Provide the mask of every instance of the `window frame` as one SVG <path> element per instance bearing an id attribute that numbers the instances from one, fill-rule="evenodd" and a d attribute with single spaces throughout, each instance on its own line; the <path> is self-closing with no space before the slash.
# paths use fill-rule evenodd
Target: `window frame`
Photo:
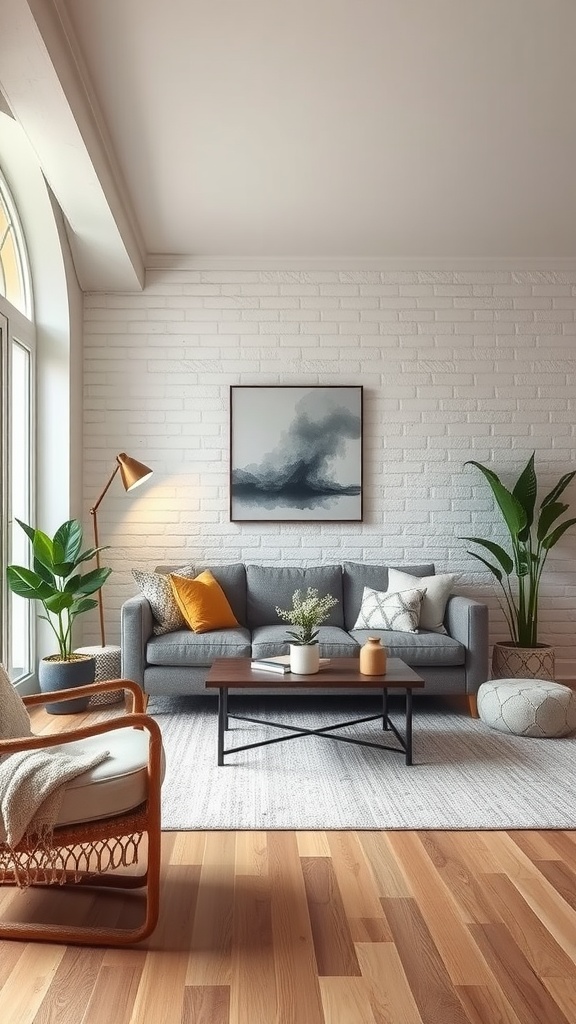
<path id="1" fill-rule="evenodd" d="M 25 479 L 27 522 L 34 522 L 36 497 L 35 491 L 37 434 L 36 428 L 36 330 L 32 315 L 32 296 L 30 266 L 22 228 L 16 207 L 4 178 L 0 171 L 0 200 L 10 219 L 16 248 L 22 288 L 21 297 L 26 313 L 19 309 L 0 291 L 0 372 L 2 385 L 0 389 L 0 429 L 2 458 L 0 477 L 0 557 L 2 568 L 0 583 L 0 659 L 9 670 L 12 665 L 12 594 L 7 586 L 5 567 L 13 560 L 11 537 L 13 527 L 12 484 L 13 418 L 12 416 L 13 356 L 15 344 L 20 346 L 28 353 L 27 436 L 27 461 Z M 31 609 L 27 617 L 28 631 L 26 644 L 28 663 L 15 683 L 23 684 L 35 677 L 36 651 L 36 616 Z"/>

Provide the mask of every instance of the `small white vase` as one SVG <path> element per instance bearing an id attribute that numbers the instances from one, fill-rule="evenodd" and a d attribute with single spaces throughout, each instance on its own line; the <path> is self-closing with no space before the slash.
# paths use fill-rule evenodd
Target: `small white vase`
<path id="1" fill-rule="evenodd" d="M 307 675 L 319 672 L 319 644 L 303 645 L 290 644 L 290 671 L 294 674 Z"/>

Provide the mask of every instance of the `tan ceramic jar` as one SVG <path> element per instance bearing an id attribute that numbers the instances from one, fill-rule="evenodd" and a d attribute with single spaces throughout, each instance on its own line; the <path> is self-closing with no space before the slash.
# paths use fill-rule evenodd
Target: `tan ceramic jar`
<path id="1" fill-rule="evenodd" d="M 380 675 L 386 672 L 387 653 L 386 648 L 382 646 L 381 641 L 379 637 L 368 637 L 367 642 L 361 647 L 359 658 L 359 665 L 360 673 L 366 675 Z"/>

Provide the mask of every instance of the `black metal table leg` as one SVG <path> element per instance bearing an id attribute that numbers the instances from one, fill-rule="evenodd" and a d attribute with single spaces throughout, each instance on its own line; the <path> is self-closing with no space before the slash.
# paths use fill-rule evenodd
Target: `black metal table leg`
<path id="1" fill-rule="evenodd" d="M 224 729 L 226 732 L 229 728 L 228 715 L 228 689 L 226 688 L 223 693 L 224 709 Z"/>
<path id="2" fill-rule="evenodd" d="M 382 711 L 383 719 L 382 726 L 383 730 L 388 730 L 389 727 L 388 722 L 388 689 L 384 687 L 382 695 Z"/>
<path id="3" fill-rule="evenodd" d="M 406 691 L 405 711 L 406 725 L 406 765 L 412 765 L 412 690 L 407 688 Z"/>
<path id="4" fill-rule="evenodd" d="M 218 766 L 224 766 L 224 739 L 225 725 L 227 717 L 227 688 L 220 688 L 218 699 Z"/>

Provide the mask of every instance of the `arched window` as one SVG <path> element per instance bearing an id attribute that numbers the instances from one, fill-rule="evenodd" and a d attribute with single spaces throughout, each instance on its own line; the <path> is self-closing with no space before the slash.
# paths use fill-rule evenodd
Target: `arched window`
<path id="1" fill-rule="evenodd" d="M 30 276 L 23 235 L 16 209 L 5 181 L 0 174 L 0 293 L 14 306 L 27 317 L 31 319 L 31 299 Z"/>
<path id="2" fill-rule="evenodd" d="M 3 384 L 0 394 L 2 453 L 2 471 L 0 481 L 1 554 L 3 566 L 12 562 L 25 565 L 29 564 L 29 542 L 15 519 L 30 523 L 33 509 L 34 435 L 35 330 L 33 320 L 29 265 L 20 220 L 6 181 L 0 174 L 0 313 L 1 377 Z M 31 675 L 34 652 L 33 614 L 30 604 L 8 592 L 4 572 L 0 584 L 1 634 L 1 656 L 14 682 Z"/>

